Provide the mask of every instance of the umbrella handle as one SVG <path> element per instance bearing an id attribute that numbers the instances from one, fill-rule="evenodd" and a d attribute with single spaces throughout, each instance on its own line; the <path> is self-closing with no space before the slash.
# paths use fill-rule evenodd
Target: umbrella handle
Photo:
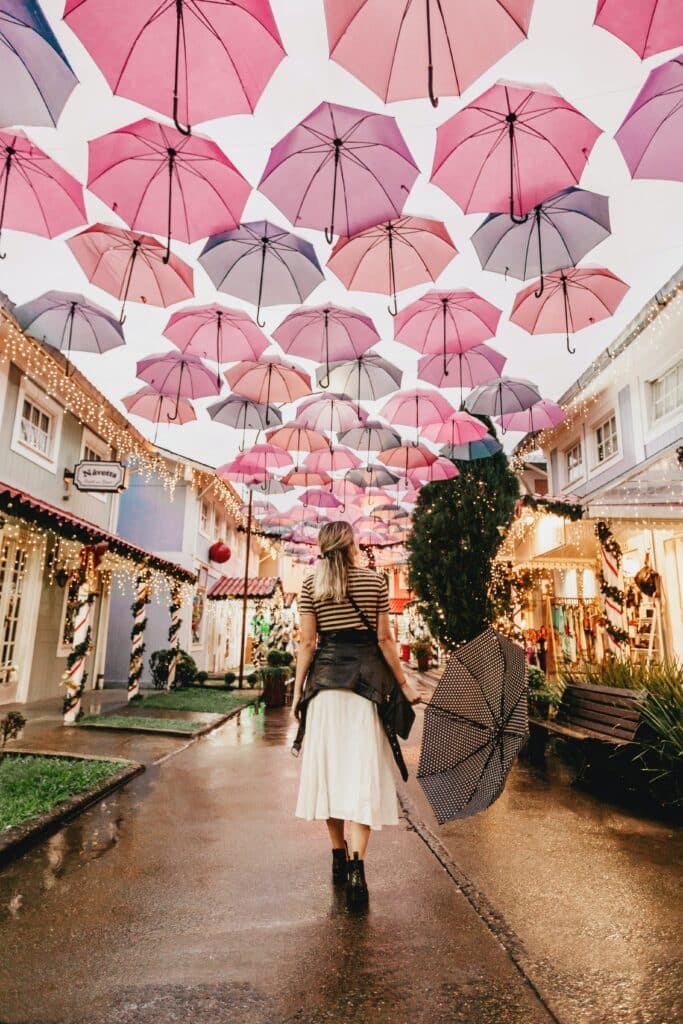
<path id="1" fill-rule="evenodd" d="M 179 407 L 180 397 L 182 378 L 184 370 L 184 361 L 181 366 L 178 385 L 174 415 L 167 415 L 167 419 L 172 422 L 178 419 L 179 413 Z"/>
<path id="2" fill-rule="evenodd" d="M 174 69 L 173 102 L 173 118 L 175 126 L 180 133 L 187 136 L 191 135 L 192 131 L 191 125 L 185 126 L 180 123 L 178 117 L 179 95 L 178 97 L 180 70 L 180 54 L 181 36 L 183 28 L 183 0 L 175 0 L 176 12 L 175 64 Z"/>
<path id="3" fill-rule="evenodd" d="M 326 240 L 328 244 L 332 244 L 334 237 L 334 232 L 333 227 L 325 227 L 324 231 L 324 235 Z"/>
<path id="4" fill-rule="evenodd" d="M 265 264 L 267 245 L 267 239 L 262 239 L 261 267 L 260 271 L 257 302 L 256 322 L 259 327 L 263 328 L 266 326 L 266 322 L 261 322 L 260 317 L 265 270 Z M 268 426 L 268 420 L 266 422 Z"/>
<path id="5" fill-rule="evenodd" d="M 544 277 L 542 247 L 541 218 L 541 210 L 540 206 L 536 206 L 535 215 L 538 239 L 539 259 L 540 280 L 539 287 L 534 293 L 536 298 L 541 298 L 544 292 L 544 285 L 545 287 Z"/>
<path id="6" fill-rule="evenodd" d="M 387 308 L 389 313 L 392 317 L 396 317 L 398 313 L 397 297 L 394 292 L 393 299 L 393 305 L 389 305 Z"/>
<path id="7" fill-rule="evenodd" d="M 390 290 L 393 294 L 393 307 L 388 305 L 388 311 L 393 318 L 398 314 L 395 269 L 393 247 L 393 229 L 390 221 L 388 227 L 389 272 L 389 284 Z"/>
<path id="8" fill-rule="evenodd" d="M 440 100 L 434 94 L 432 40 L 431 35 L 431 12 L 430 8 L 431 0 L 426 0 L 426 20 L 427 40 L 428 62 L 428 93 L 431 104 L 433 108 L 437 108 Z"/>
<path id="9" fill-rule="evenodd" d="M 6 147 L 5 169 L 3 187 L 2 201 L 0 207 L 0 237 L 1 237 L 4 220 L 8 190 L 9 176 L 12 164 L 12 157 L 14 154 L 14 147 L 10 146 Z M 0 259 L 5 259 L 7 254 L 5 253 L 0 253 Z"/>

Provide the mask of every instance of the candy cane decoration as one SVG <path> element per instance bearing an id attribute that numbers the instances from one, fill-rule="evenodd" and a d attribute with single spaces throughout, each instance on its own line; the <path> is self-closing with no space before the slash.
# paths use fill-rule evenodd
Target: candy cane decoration
<path id="1" fill-rule="evenodd" d="M 179 656 L 181 619 L 180 611 L 182 606 L 182 593 L 181 584 L 177 582 L 173 584 L 171 602 L 169 606 L 170 622 L 168 633 L 168 641 L 172 654 L 170 659 L 166 686 L 169 691 L 174 685 Z"/>
<path id="2" fill-rule="evenodd" d="M 619 656 L 623 653 L 623 645 L 628 639 L 628 635 L 624 629 L 624 600 L 623 573 L 621 563 L 621 550 L 606 523 L 600 522 L 596 528 L 600 544 L 600 581 L 604 602 L 606 619 L 607 647 L 610 653 Z"/>
<path id="3" fill-rule="evenodd" d="M 81 711 L 81 701 L 86 679 L 85 672 L 85 663 L 90 648 L 91 632 L 91 613 L 94 597 L 91 593 L 88 581 L 84 579 L 79 585 L 77 593 L 76 604 L 72 619 L 73 627 L 72 649 L 67 662 L 67 668 L 63 677 L 66 688 L 63 708 L 64 724 L 75 723 Z"/>
<path id="4" fill-rule="evenodd" d="M 128 701 L 132 699 L 139 693 L 143 662 L 143 656 L 145 648 L 144 637 L 147 621 L 147 612 L 146 607 L 150 600 L 149 587 L 149 576 L 146 572 L 137 576 L 135 599 L 131 609 L 133 613 L 133 625 L 131 633 L 131 652 L 129 666 L 128 691 Z"/>

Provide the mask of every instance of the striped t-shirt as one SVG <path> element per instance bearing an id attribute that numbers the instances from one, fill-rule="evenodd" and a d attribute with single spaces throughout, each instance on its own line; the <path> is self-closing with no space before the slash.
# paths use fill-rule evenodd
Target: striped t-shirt
<path id="1" fill-rule="evenodd" d="M 312 574 L 303 581 L 298 608 L 300 613 L 308 613 L 316 615 L 319 632 L 352 629 L 367 629 L 351 603 L 346 598 L 341 602 L 336 602 L 330 599 L 316 601 L 313 596 L 313 578 Z M 389 603 L 387 582 L 386 578 L 372 570 L 355 567 L 348 567 L 348 590 L 375 629 L 378 612 L 389 612 Z"/>

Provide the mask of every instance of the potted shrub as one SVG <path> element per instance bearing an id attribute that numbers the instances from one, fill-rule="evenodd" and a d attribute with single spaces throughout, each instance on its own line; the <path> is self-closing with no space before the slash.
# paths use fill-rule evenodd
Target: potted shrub
<path id="1" fill-rule="evenodd" d="M 291 665 L 293 658 L 289 652 L 277 649 L 271 649 L 267 652 L 266 665 L 259 670 L 263 688 L 263 702 L 267 708 L 284 706 L 286 685 L 291 675 Z"/>
<path id="2" fill-rule="evenodd" d="M 208 672 L 202 670 L 197 673 L 196 680 L 199 686 L 204 687 L 208 679 Z"/>
<path id="3" fill-rule="evenodd" d="M 432 647 L 430 641 L 421 639 L 413 642 L 410 646 L 412 653 L 416 660 L 418 671 L 425 672 L 429 669 L 431 662 L 431 655 Z"/>
<path id="4" fill-rule="evenodd" d="M 224 676 L 224 683 L 227 688 L 232 688 L 237 680 L 237 674 L 231 671 L 227 671 Z"/>
<path id="5" fill-rule="evenodd" d="M 162 649 L 152 653 L 150 660 L 150 668 L 155 689 L 166 689 L 169 667 L 175 652 L 171 649 Z M 196 679 L 198 674 L 196 663 L 192 657 L 183 650 L 179 650 L 174 685 L 174 689 L 193 683 Z"/>
<path id="6" fill-rule="evenodd" d="M 532 718 L 547 719 L 554 716 L 561 701 L 562 694 L 560 689 L 549 684 L 545 675 L 541 669 L 533 665 L 528 665 L 528 704 L 529 714 Z"/>

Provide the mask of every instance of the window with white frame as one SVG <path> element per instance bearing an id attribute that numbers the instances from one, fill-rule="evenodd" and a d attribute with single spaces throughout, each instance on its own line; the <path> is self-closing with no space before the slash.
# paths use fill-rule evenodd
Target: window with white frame
<path id="1" fill-rule="evenodd" d="M 60 443 L 63 411 L 59 405 L 34 385 L 23 379 L 19 392 L 11 445 L 11 450 L 53 472 L 56 470 Z"/>
<path id="2" fill-rule="evenodd" d="M 680 362 L 651 383 L 651 387 L 653 420 L 658 421 L 683 407 L 683 359 Z"/>
<path id="3" fill-rule="evenodd" d="M 598 463 L 603 463 L 609 459 L 618 452 L 618 439 L 616 419 L 616 415 L 612 414 L 594 429 L 596 452 L 596 458 Z"/>
<path id="4" fill-rule="evenodd" d="M 225 541 L 225 520 L 222 514 L 218 510 L 215 512 L 214 527 L 214 536 L 217 541 Z"/>
<path id="5" fill-rule="evenodd" d="M 572 482 L 583 476 L 583 454 L 581 441 L 577 441 L 572 447 L 565 451 L 565 473 L 567 482 Z"/>
<path id="6" fill-rule="evenodd" d="M 211 503 L 206 499 L 202 499 L 200 503 L 200 511 L 199 530 L 205 537 L 209 537 L 211 526 Z"/>

